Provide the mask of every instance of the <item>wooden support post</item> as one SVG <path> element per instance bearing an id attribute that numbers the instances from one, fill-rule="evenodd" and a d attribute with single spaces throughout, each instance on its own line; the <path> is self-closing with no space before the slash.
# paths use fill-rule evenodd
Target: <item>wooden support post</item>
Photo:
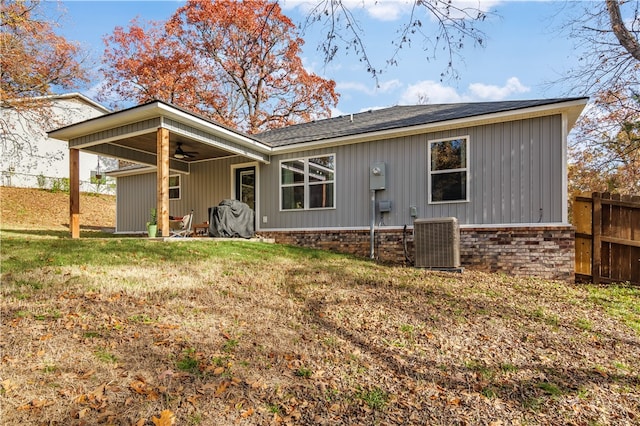
<path id="1" fill-rule="evenodd" d="M 601 260 L 602 246 L 602 210 L 601 193 L 594 192 L 592 195 L 593 204 L 592 225 L 593 246 L 592 251 L 592 276 L 594 284 L 599 284 L 601 280 L 601 266 L 602 258 Z"/>
<path id="2" fill-rule="evenodd" d="M 164 128 L 157 129 L 157 215 L 159 228 L 161 229 L 161 235 L 165 237 L 169 236 L 169 148 L 169 130 Z"/>
<path id="3" fill-rule="evenodd" d="M 80 193 L 79 189 L 80 185 L 79 172 L 79 149 L 69 149 L 69 170 L 70 174 L 69 187 L 70 211 L 70 223 L 69 223 L 71 238 L 76 239 L 80 237 Z"/>

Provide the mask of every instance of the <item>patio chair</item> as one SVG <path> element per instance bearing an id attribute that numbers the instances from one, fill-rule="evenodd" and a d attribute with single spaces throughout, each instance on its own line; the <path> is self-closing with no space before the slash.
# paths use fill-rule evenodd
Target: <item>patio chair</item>
<path id="1" fill-rule="evenodd" d="M 182 220 L 178 229 L 174 229 L 170 230 L 170 238 L 177 237 L 190 237 L 192 233 L 193 210 L 191 210 L 191 213 L 183 216 Z"/>

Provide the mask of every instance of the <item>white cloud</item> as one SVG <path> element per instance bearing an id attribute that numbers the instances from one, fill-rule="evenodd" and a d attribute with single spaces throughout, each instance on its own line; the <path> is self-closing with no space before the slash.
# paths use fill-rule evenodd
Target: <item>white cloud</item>
<path id="1" fill-rule="evenodd" d="M 331 113 L 330 117 L 339 117 L 345 114 L 344 112 L 337 108 L 331 108 Z"/>
<path id="2" fill-rule="evenodd" d="M 382 1 L 378 0 L 341 0 L 346 8 L 353 12 L 364 10 L 371 18 L 382 21 L 392 21 L 400 19 L 400 17 L 408 12 L 413 1 L 407 0 Z M 305 15 L 315 10 L 317 13 L 318 1 L 302 0 L 283 0 L 281 3 L 282 8 L 285 10 L 297 9 Z"/>
<path id="3" fill-rule="evenodd" d="M 505 85 L 501 87 L 493 85 L 488 85 L 481 83 L 473 83 L 469 85 L 469 92 L 473 98 L 483 100 L 501 100 L 506 98 L 513 94 L 517 94 L 529 92 L 531 88 L 524 86 L 517 77 L 512 77 L 507 80 Z"/>
<path id="4" fill-rule="evenodd" d="M 342 93 L 346 91 L 352 91 L 359 92 L 367 94 L 372 94 L 372 90 L 369 86 L 362 83 L 356 82 L 337 82 L 336 87 L 336 91 Z"/>
<path id="5" fill-rule="evenodd" d="M 408 10 L 410 2 L 404 2 L 394 1 L 389 3 L 377 2 L 364 2 L 366 3 L 370 3 L 364 6 L 369 16 L 380 21 L 393 21 L 398 20 L 403 13 Z"/>
<path id="6" fill-rule="evenodd" d="M 369 85 L 359 82 L 337 82 L 336 89 L 339 93 L 350 92 L 359 92 L 371 96 L 393 92 L 395 90 L 403 86 L 399 80 L 395 79 L 379 83 L 377 87 L 374 85 Z"/>
<path id="7" fill-rule="evenodd" d="M 407 88 L 401 96 L 398 104 L 410 104 L 427 103 L 431 104 L 448 103 L 460 102 L 464 101 L 463 97 L 457 93 L 455 89 L 430 80 L 426 80 L 409 86 Z"/>
<path id="8" fill-rule="evenodd" d="M 432 104 L 483 101 L 497 101 L 506 99 L 512 95 L 525 93 L 530 91 L 530 88 L 522 84 L 517 77 L 510 77 L 503 86 L 490 85 L 482 83 L 471 83 L 465 93 L 460 93 L 453 87 L 429 80 L 419 82 L 415 84 L 408 86 L 402 95 L 399 101 L 400 104 L 408 104 L 427 103 Z"/>
<path id="9" fill-rule="evenodd" d="M 387 93 L 392 92 L 399 88 L 403 85 L 400 80 L 396 79 L 395 79 L 387 81 L 383 82 L 382 81 L 376 89 L 377 94 L 378 93 Z"/>

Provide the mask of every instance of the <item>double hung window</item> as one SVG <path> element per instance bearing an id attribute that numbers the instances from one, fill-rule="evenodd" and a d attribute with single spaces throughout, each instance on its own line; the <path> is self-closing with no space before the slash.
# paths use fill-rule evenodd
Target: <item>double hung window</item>
<path id="1" fill-rule="evenodd" d="M 461 137 L 429 141 L 429 203 L 438 203 L 461 202 L 468 201 L 469 197 L 468 193 L 469 167 L 468 145 L 469 139 L 468 135 Z"/>
<path id="2" fill-rule="evenodd" d="M 181 187 L 180 183 L 181 183 L 180 175 L 173 175 L 169 176 L 169 199 L 176 200 L 180 199 L 181 197 Z"/>
<path id="3" fill-rule="evenodd" d="M 281 198 L 280 202 L 281 210 L 302 210 L 335 208 L 335 154 L 327 155 L 286 160 L 280 161 L 280 178 Z"/>

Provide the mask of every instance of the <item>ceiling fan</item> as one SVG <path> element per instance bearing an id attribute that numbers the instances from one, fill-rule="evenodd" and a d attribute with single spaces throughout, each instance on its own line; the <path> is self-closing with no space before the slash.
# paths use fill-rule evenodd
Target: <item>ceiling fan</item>
<path id="1" fill-rule="evenodd" d="M 182 143 L 178 141 L 177 146 L 177 147 L 175 151 L 174 156 L 176 159 L 180 159 L 193 158 L 196 154 L 197 156 L 198 152 L 188 151 L 184 151 L 182 148 Z"/>

